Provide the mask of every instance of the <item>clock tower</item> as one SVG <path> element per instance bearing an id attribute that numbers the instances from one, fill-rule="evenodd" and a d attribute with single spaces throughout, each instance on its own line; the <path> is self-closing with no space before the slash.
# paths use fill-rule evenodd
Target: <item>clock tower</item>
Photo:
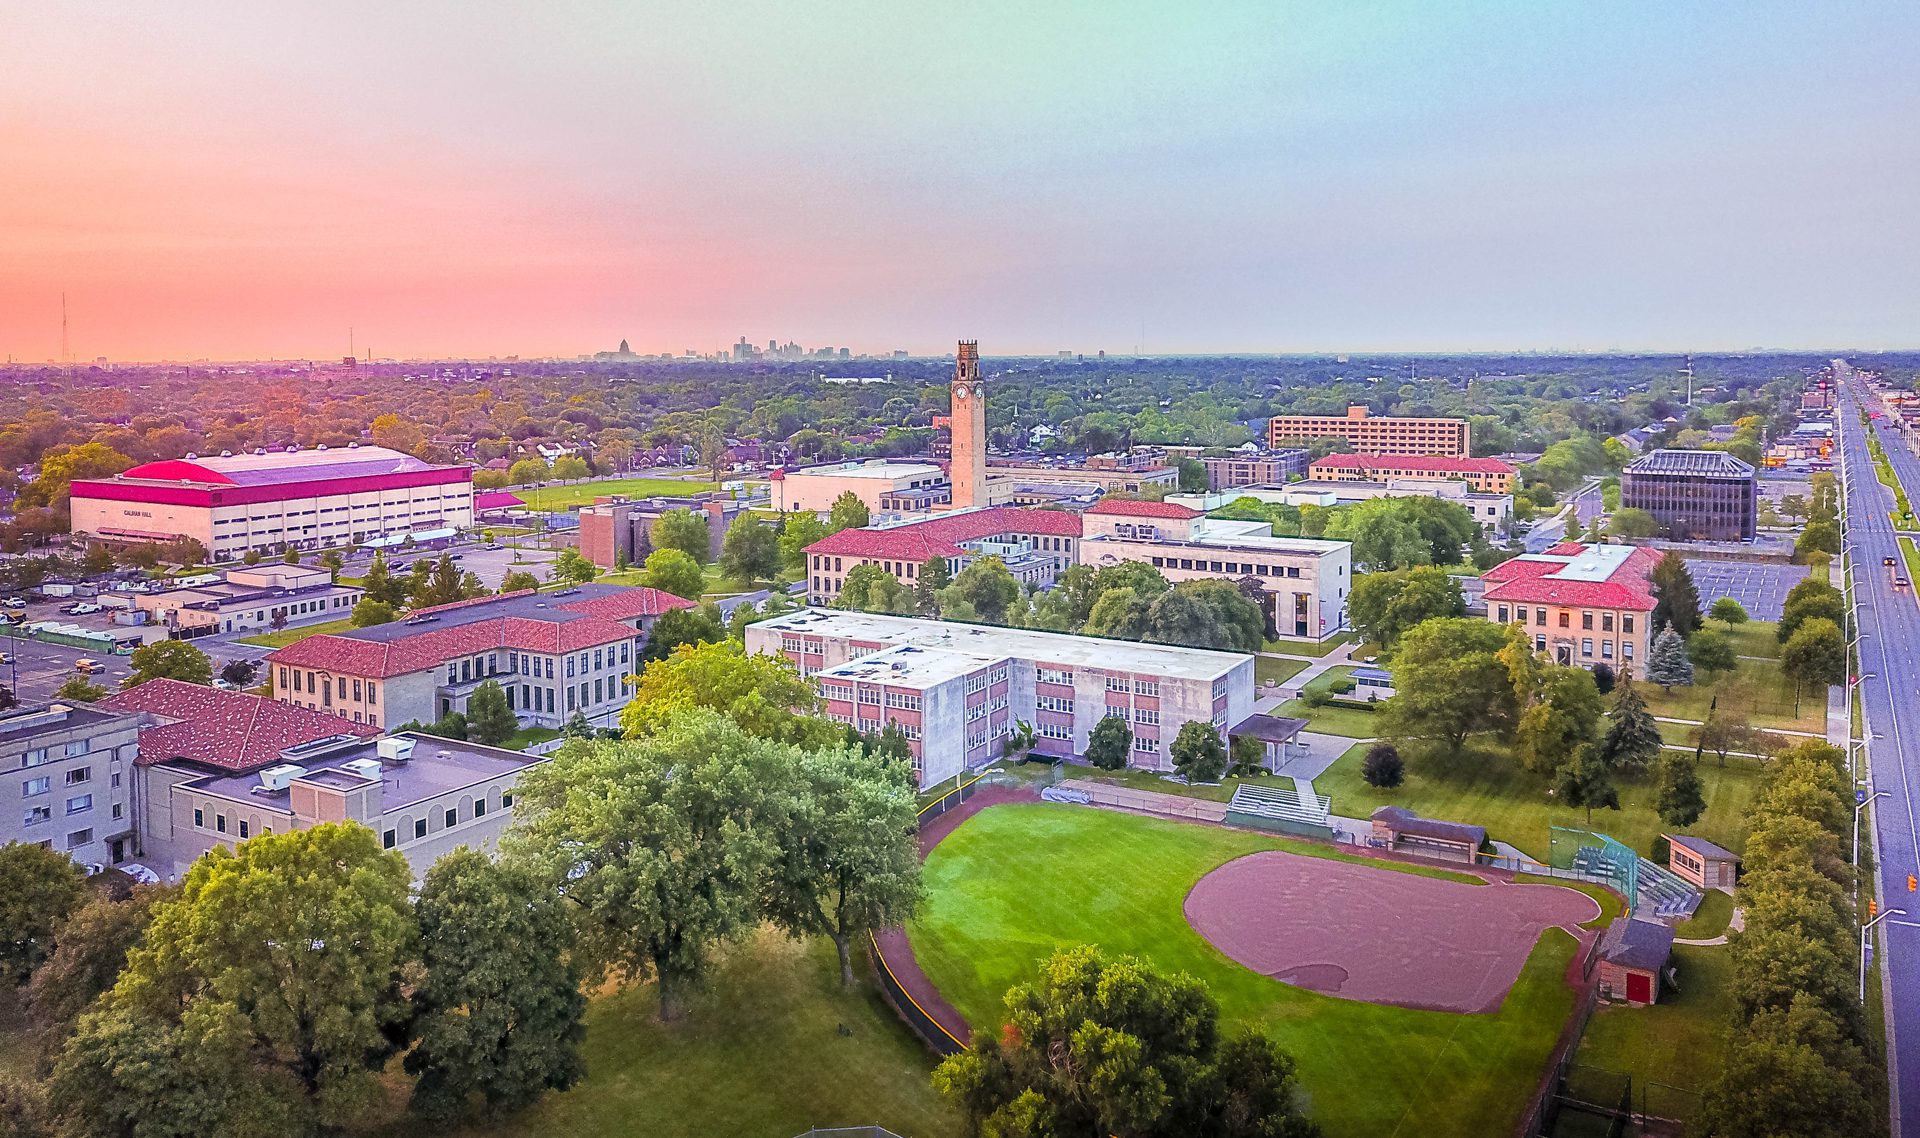
<path id="1" fill-rule="evenodd" d="M 980 371 L 977 342 L 962 340 L 958 345 L 955 375 L 951 387 L 951 452 L 950 475 L 954 506 L 958 508 L 989 505 L 986 484 L 986 397 Z"/>

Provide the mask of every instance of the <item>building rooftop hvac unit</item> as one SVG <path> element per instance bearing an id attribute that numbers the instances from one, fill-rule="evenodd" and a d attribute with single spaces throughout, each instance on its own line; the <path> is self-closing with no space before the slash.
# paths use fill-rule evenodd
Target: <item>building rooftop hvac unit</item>
<path id="1" fill-rule="evenodd" d="M 383 737 L 376 742 L 376 752 L 381 759 L 396 763 L 404 763 L 410 759 L 416 744 L 414 739 L 401 737 Z"/>
<path id="2" fill-rule="evenodd" d="M 259 788 L 264 791 L 275 792 L 286 790 L 291 780 L 307 773 L 306 768 L 298 764 L 287 763 L 267 767 L 260 772 Z"/>
<path id="3" fill-rule="evenodd" d="M 379 781 L 383 779 L 383 767 L 379 759 L 367 758 L 363 758 L 350 761 L 343 765 L 345 769 L 363 778 L 374 781 Z"/>

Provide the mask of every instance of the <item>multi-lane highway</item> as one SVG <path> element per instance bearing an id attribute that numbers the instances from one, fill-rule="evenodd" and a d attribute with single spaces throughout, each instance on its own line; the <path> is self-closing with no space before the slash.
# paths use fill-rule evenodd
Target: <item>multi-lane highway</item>
<path id="1" fill-rule="evenodd" d="M 1858 634 L 1859 685 L 1870 742 L 1860 777 L 1868 782 L 1862 790 L 1877 794 L 1871 811 L 1876 840 L 1878 891 L 1883 907 L 1906 910 L 1883 920 L 1878 928 L 1880 952 L 1874 979 L 1885 983 L 1895 1135 L 1920 1138 L 1920 894 L 1908 892 L 1909 875 L 1920 874 L 1920 716 L 1912 715 L 1920 689 L 1920 611 L 1911 589 L 1897 590 L 1885 558 L 1906 572 L 1889 512 L 1894 506 L 1892 492 L 1877 480 L 1860 417 L 1861 408 L 1876 403 L 1853 370 L 1837 360 L 1834 368 L 1844 394 L 1836 415 L 1846 509 L 1847 566 L 1851 569 Z M 1896 474 L 1911 499 L 1920 489 L 1920 464 L 1903 433 L 1873 423 Z"/>

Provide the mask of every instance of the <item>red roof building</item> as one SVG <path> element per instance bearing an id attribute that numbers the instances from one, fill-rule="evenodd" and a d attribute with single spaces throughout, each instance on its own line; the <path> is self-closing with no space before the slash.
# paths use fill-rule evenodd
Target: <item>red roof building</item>
<path id="1" fill-rule="evenodd" d="M 1179 520 L 1191 520 L 1202 515 L 1201 511 L 1175 503 L 1160 501 L 1115 499 L 1105 498 L 1084 512 L 1091 515 Z"/>
<path id="2" fill-rule="evenodd" d="M 1375 481 L 1393 478 L 1411 478 L 1445 480 L 1455 479 L 1467 481 L 1475 492 L 1510 494 L 1518 470 L 1508 463 L 1492 458 L 1468 458 L 1439 455 L 1390 455 L 1338 454 L 1324 457 L 1308 465 L 1308 478 L 1313 481 Z"/>
<path id="3" fill-rule="evenodd" d="M 371 737 L 379 732 L 372 724 L 355 723 L 338 714 L 312 710 L 249 693 L 225 690 L 169 679 L 154 679 L 104 698 L 99 706 L 143 716 L 138 762 L 139 766 L 181 760 L 231 773 L 248 773 L 282 761 L 283 750 L 317 740 L 339 736 Z"/>
<path id="4" fill-rule="evenodd" d="M 1655 603 L 1650 576 L 1661 555 L 1651 548 L 1562 542 L 1541 553 L 1518 556 L 1483 573 L 1483 598 L 1489 619 L 1502 624 L 1519 623 L 1532 635 L 1536 650 L 1561 663 L 1592 667 L 1601 662 L 1624 674 L 1640 674 L 1651 642 L 1651 618 Z"/>
<path id="5" fill-rule="evenodd" d="M 636 670 L 635 657 L 655 619 L 669 610 L 693 607 L 693 602 L 651 588 L 589 585 L 547 593 L 529 590 L 453 603 L 416 612 L 403 621 L 304 639 L 268 655 L 276 699 L 379 726 L 436 721 L 455 711 L 463 712 L 474 688 L 490 679 L 500 684 L 524 724 L 558 727 L 577 711 L 609 721 L 626 701 L 627 677 Z"/>
<path id="6" fill-rule="evenodd" d="M 861 564 L 877 564 L 909 586 L 918 580 L 919 568 L 935 556 L 947 559 L 951 573 L 980 556 L 1000 556 L 1020 580 L 1043 586 L 1074 561 L 1083 527 L 1079 515 L 1058 510 L 993 507 L 948 512 L 910 523 L 840 531 L 807 547 L 810 603 L 828 604 L 838 595 L 848 571 Z"/>

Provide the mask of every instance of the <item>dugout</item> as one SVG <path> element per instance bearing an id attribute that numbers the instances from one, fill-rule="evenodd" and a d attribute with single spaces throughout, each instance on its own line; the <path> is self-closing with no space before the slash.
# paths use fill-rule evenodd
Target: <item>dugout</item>
<path id="1" fill-rule="evenodd" d="M 1371 818 L 1374 836 L 1373 846 L 1445 860 L 1473 863 L 1486 839 L 1486 830 L 1480 826 L 1423 818 L 1404 808 L 1396 806 L 1383 806 L 1373 811 Z"/>
<path id="2" fill-rule="evenodd" d="M 1718 889 L 1731 894 L 1735 886 L 1739 856 L 1715 843 L 1687 835 L 1666 834 L 1669 845 L 1669 869 L 1682 879 L 1702 890 Z"/>

